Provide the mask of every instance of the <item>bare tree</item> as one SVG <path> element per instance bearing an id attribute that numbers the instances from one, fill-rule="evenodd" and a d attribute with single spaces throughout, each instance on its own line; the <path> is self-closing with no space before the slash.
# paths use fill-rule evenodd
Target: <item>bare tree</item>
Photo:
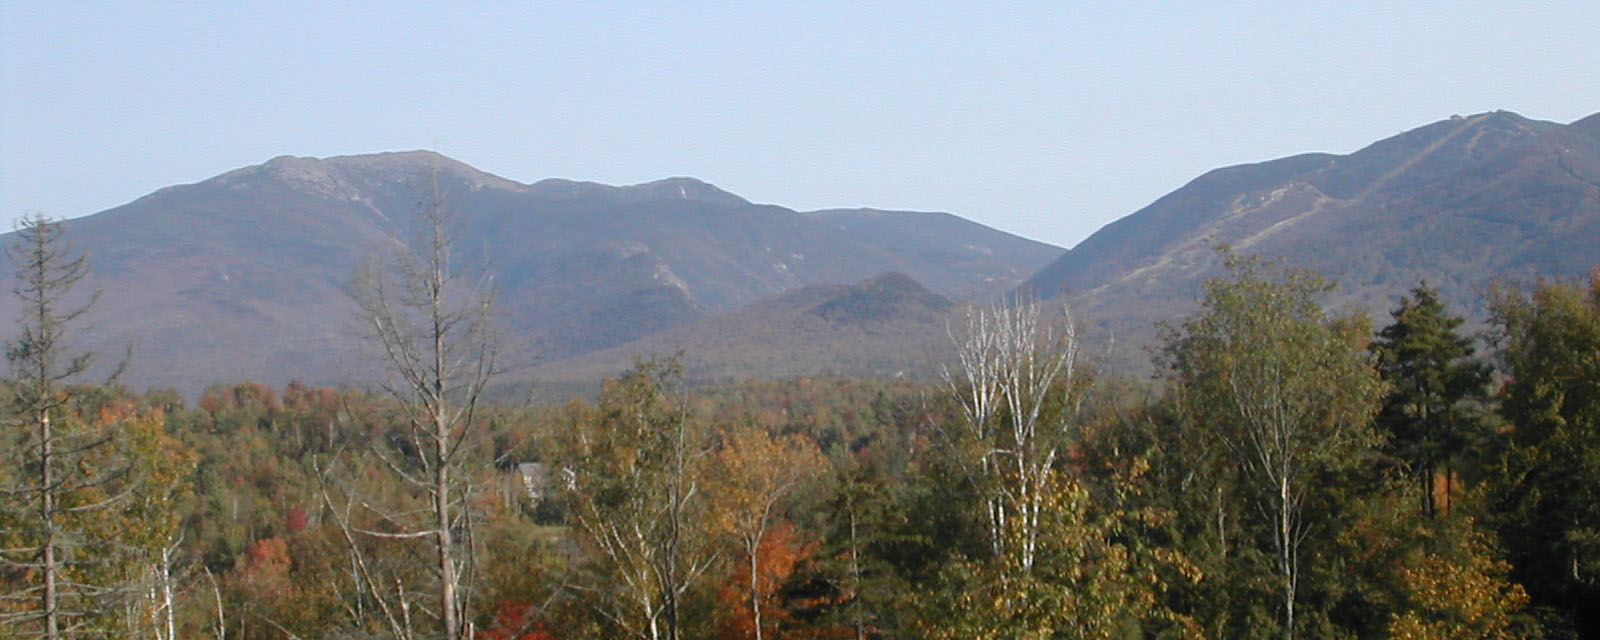
<path id="1" fill-rule="evenodd" d="M 429 539 L 435 559 L 437 615 L 440 632 L 448 640 L 469 637 L 463 623 L 468 617 L 470 598 L 470 472 L 464 467 L 482 393 L 496 370 L 497 342 L 490 314 L 493 296 L 488 279 L 464 280 L 453 270 L 452 255 L 454 236 L 452 209 L 435 182 L 431 195 L 420 209 L 418 240 L 399 244 L 393 260 L 370 262 L 357 276 L 356 295 L 371 342 L 379 347 L 391 373 L 383 388 L 405 408 L 407 457 L 383 455 L 384 464 L 404 483 L 423 493 L 429 506 L 425 517 L 415 518 L 405 513 L 383 513 L 390 530 L 359 530 L 362 535 L 394 540 Z"/>
<path id="2" fill-rule="evenodd" d="M 6 602 L 37 601 L 38 610 L 9 606 L 0 619 L 9 627 L 32 619 L 39 623 L 37 635 L 53 639 L 85 630 L 96 612 L 95 601 L 118 590 L 115 584 L 99 583 L 85 566 L 108 564 L 107 540 L 94 540 L 78 522 L 86 513 L 104 510 L 127 495 L 126 469 L 111 450 L 113 429 L 83 426 L 69 409 L 72 398 L 66 383 L 90 369 L 94 355 L 70 353 L 66 342 L 71 325 L 89 309 L 97 295 L 74 296 L 74 288 L 88 273 L 88 262 L 65 241 L 60 223 L 32 215 L 20 221 L 14 241 L 5 251 L 16 269 L 15 295 L 24 303 L 20 335 L 8 344 L 7 355 L 14 383 L 14 410 L 10 423 L 20 428 L 17 439 L 24 484 L 3 490 L 4 495 L 27 499 L 34 517 L 21 519 L 6 537 L 18 541 L 0 552 L 0 560 L 7 568 L 38 576 L 38 584 L 2 596 Z"/>
<path id="3" fill-rule="evenodd" d="M 995 556 L 1014 554 L 1021 571 L 1031 571 L 1039 540 L 1041 519 L 1052 489 L 1051 474 L 1073 425 L 1070 416 L 1080 403 L 1077 373 L 1077 335 L 1069 311 L 1063 306 L 1059 315 L 1037 300 L 1014 300 L 1012 304 L 969 308 L 963 332 L 950 331 L 957 344 L 958 371 L 945 371 L 945 380 L 952 394 L 958 398 L 964 420 L 957 440 L 973 446 L 977 474 L 988 490 L 984 506 L 991 550 Z"/>

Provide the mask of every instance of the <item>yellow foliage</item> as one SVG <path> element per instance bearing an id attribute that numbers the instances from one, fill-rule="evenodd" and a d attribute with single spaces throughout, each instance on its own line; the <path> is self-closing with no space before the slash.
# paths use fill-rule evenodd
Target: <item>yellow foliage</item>
<path id="1" fill-rule="evenodd" d="M 1522 587 L 1507 580 L 1508 564 L 1491 558 L 1480 536 L 1471 536 L 1458 557 L 1431 552 L 1424 554 L 1419 564 L 1400 570 L 1400 581 L 1408 590 L 1412 606 L 1406 611 L 1391 617 L 1387 632 L 1393 638 L 1407 640 L 1457 639 L 1494 640 L 1520 638 L 1514 617 L 1529 601 Z"/>

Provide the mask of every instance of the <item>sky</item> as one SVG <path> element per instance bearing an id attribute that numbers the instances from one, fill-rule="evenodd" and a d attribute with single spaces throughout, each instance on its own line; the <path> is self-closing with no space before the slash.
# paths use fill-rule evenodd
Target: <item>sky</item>
<path id="1" fill-rule="evenodd" d="M 523 183 L 554 177 L 622 185 L 693 175 L 750 200 L 804 210 L 849 207 L 947 211 L 1019 235 L 1067 247 L 1213 168 L 1315 151 L 1347 154 L 1384 137 L 1450 117 L 1500 109 L 1565 124 L 1600 111 L 1600 2 L 1584 1 L 1432 2 L 690 2 L 120 2 L 2 0 L 0 4 L 0 216 L 78 217 L 123 204 L 165 186 L 195 182 L 281 155 L 319 157 L 426 148 Z"/>

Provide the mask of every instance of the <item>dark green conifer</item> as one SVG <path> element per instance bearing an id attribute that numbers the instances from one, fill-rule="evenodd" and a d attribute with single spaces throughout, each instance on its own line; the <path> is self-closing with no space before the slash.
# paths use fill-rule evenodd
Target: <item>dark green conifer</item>
<path id="1" fill-rule="evenodd" d="M 1464 320 L 1447 312 L 1434 289 L 1423 283 L 1391 313 L 1394 321 L 1380 331 L 1373 346 L 1380 374 L 1391 387 L 1376 421 L 1380 430 L 1388 436 L 1386 452 L 1406 467 L 1419 486 L 1421 511 L 1430 518 L 1435 514 L 1437 483 L 1440 471 L 1444 471 L 1446 509 L 1452 488 L 1451 480 L 1456 463 L 1484 433 L 1490 367 L 1473 359 L 1472 340 L 1456 333 Z"/>

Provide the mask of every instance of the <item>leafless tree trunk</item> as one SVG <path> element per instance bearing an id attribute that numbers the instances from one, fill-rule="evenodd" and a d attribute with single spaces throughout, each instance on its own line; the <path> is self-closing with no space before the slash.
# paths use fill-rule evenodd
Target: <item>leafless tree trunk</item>
<path id="1" fill-rule="evenodd" d="M 15 243 L 5 249 L 16 270 L 15 295 L 24 303 L 21 334 L 7 345 L 7 358 L 17 385 L 15 421 L 32 436 L 23 448 L 22 466 L 30 470 L 36 483 L 4 490 L 5 495 L 31 497 L 37 521 L 28 537 L 38 539 L 38 544 L 0 551 L 0 562 L 37 572 L 41 583 L 36 595 L 6 594 L 3 599 L 37 598 L 39 609 L 8 612 L 0 617 L 7 626 L 31 618 L 39 621 L 38 635 L 53 640 L 76 630 L 80 621 L 92 611 L 85 599 L 115 591 L 115 585 L 98 585 L 62 579 L 67 562 L 61 551 L 86 544 L 63 530 L 63 520 L 76 513 L 103 510 L 126 495 L 117 484 L 127 469 L 110 464 L 91 471 L 76 462 L 110 444 L 111 435 L 95 433 L 67 433 L 59 422 L 70 399 L 65 383 L 89 369 L 94 354 L 68 354 L 66 338 L 70 324 L 87 312 L 97 296 L 92 294 L 77 305 L 72 300 L 74 286 L 88 275 L 88 262 L 65 241 L 60 224 L 41 217 L 26 217 L 19 223 Z M 65 502 L 91 489 L 105 490 L 90 502 Z"/>
<path id="2" fill-rule="evenodd" d="M 365 535 L 397 539 L 430 538 L 435 556 L 436 590 L 440 632 L 448 640 L 466 637 L 463 627 L 470 595 L 464 584 L 471 567 L 465 567 L 468 514 L 463 511 L 470 488 L 468 474 L 462 469 L 480 398 L 496 367 L 497 348 L 490 315 L 492 296 L 487 279 L 464 283 L 452 270 L 452 212 L 435 183 L 430 199 L 420 211 L 421 238 L 410 246 L 403 244 L 390 264 L 370 264 L 357 277 L 357 297 L 371 341 L 380 348 L 392 375 L 384 388 L 405 407 L 416 458 L 414 462 L 386 458 L 387 466 L 405 482 L 426 494 L 432 510 L 426 522 L 414 522 L 401 532 L 362 531 Z"/>

